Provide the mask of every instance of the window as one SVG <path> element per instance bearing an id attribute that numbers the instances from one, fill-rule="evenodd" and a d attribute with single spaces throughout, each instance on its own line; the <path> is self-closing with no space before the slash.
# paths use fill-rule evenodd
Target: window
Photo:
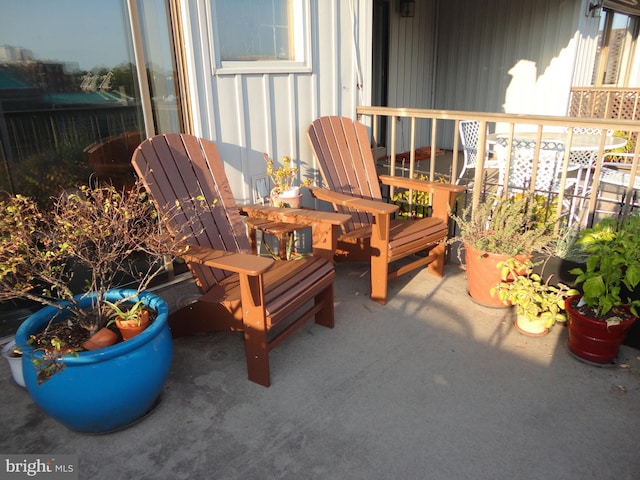
<path id="1" fill-rule="evenodd" d="M 138 61 L 134 55 L 127 3 L 120 0 L 104 0 L 96 4 L 82 0 L 69 0 L 63 3 L 46 0 L 5 0 L 0 22 L 0 191 L 24 194 L 45 202 L 62 191 L 93 180 L 108 180 L 118 185 L 133 181 L 133 170 L 130 165 L 131 153 L 144 136 L 143 97 L 138 82 Z M 167 12 L 164 3 L 153 0 L 138 0 L 140 30 L 146 49 L 146 68 L 152 105 L 151 131 L 176 131 L 180 128 L 173 59 L 171 55 Z"/>
<path id="2" fill-rule="evenodd" d="M 623 87 L 628 85 L 632 64 L 631 60 L 634 43 L 637 37 L 637 17 L 608 9 L 604 9 L 600 21 L 598 45 L 592 83 L 596 86 L 616 86 Z"/>
<path id="3" fill-rule="evenodd" d="M 32 197 L 45 206 L 64 190 L 72 190 L 83 184 L 105 181 L 123 187 L 135 179 L 130 162 L 132 153 L 147 131 L 157 132 L 179 131 L 181 123 L 174 62 L 171 47 L 167 3 L 154 0 L 104 0 L 97 2 L 74 0 L 55 2 L 48 0 L 3 0 L 0 18 L 0 193 L 20 194 Z M 28 302 L 0 301 L 0 337 L 10 334 L 33 306 Z M 142 57 L 134 55 L 133 26 L 139 34 L 144 53 Z M 143 94 L 138 81 L 140 68 L 146 70 L 149 86 Z M 128 6 L 137 6 L 138 15 L 131 19 Z M 143 115 L 143 104 L 151 105 L 151 115 Z"/>
<path id="4" fill-rule="evenodd" d="M 291 71 L 310 71 L 309 10 L 309 0 L 262 0 L 258 2 L 251 0 L 211 0 L 211 13 L 213 30 L 215 58 L 214 64 L 217 73 L 239 73 Z"/>

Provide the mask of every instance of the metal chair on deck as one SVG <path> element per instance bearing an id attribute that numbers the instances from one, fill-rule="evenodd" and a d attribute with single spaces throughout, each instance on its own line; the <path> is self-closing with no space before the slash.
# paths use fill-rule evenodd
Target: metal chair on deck
<path id="1" fill-rule="evenodd" d="M 509 139 L 505 137 L 497 139 L 497 148 L 502 152 L 500 156 L 503 160 L 500 165 L 499 183 L 511 193 L 522 192 L 530 190 L 532 179 L 534 179 L 534 159 L 537 141 L 513 137 L 511 145 L 511 154 L 509 164 L 509 173 L 506 172 L 506 154 L 509 144 Z M 534 190 L 540 194 L 546 195 L 550 198 L 559 194 L 565 147 L 564 142 L 552 141 L 540 141 L 539 156 L 536 166 Z M 568 208 L 570 222 L 576 218 L 574 202 L 564 198 L 562 204 Z M 565 192 L 575 190 L 576 178 L 566 178 Z"/>
<path id="2" fill-rule="evenodd" d="M 476 168 L 478 157 L 478 145 L 480 122 L 473 120 L 462 120 L 459 124 L 460 137 L 463 149 L 464 161 L 463 167 L 455 184 L 459 184 L 468 170 Z M 490 159 L 488 149 L 487 151 L 484 164 L 484 168 L 499 168 L 499 161 L 496 159 Z"/>

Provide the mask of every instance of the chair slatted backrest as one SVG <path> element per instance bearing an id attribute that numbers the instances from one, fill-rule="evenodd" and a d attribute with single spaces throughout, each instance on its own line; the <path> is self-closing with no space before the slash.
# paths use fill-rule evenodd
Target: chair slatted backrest
<path id="1" fill-rule="evenodd" d="M 166 227 L 174 233 L 185 230 L 179 226 L 181 222 L 189 223 L 188 218 L 192 215 L 198 215 L 198 221 L 189 225 L 194 237 L 188 242 L 200 246 L 233 252 L 251 252 L 245 226 L 240 215 L 235 201 L 216 145 L 212 142 L 188 135 L 180 134 L 166 134 L 153 137 L 140 144 L 134 153 L 132 161 L 135 169 L 154 199 L 159 210 L 164 213 L 175 207 L 177 201 L 182 205 L 178 215 L 171 215 L 170 224 Z M 205 292 L 229 274 L 224 271 L 191 263 L 189 266 L 201 290 Z M 203 208 L 202 197 L 209 208 Z"/>
<path id="2" fill-rule="evenodd" d="M 459 127 L 461 140 L 465 161 L 465 166 L 467 169 L 476 167 L 477 161 L 479 130 L 480 125 L 478 121 L 464 120 L 460 122 Z"/>
<path id="3" fill-rule="evenodd" d="M 310 143 L 321 172 L 325 186 L 333 191 L 367 199 L 382 200 L 381 192 L 368 134 L 365 126 L 348 118 L 335 116 L 326 116 L 315 120 L 309 127 L 307 132 Z M 336 206 L 336 212 L 351 214 L 352 220 L 345 227 L 346 232 L 372 224 L 372 217 L 368 214 L 344 207 Z"/>
<path id="4" fill-rule="evenodd" d="M 556 190 L 564 156 L 565 146 L 563 142 L 555 141 L 541 141 L 535 176 L 535 190 L 548 193 Z M 513 138 L 511 149 L 511 158 L 507 183 L 510 189 L 523 190 L 528 189 L 534 176 L 533 166 L 536 147 L 536 140 Z M 508 139 L 501 137 L 498 141 L 499 147 L 506 151 L 508 146 Z"/>

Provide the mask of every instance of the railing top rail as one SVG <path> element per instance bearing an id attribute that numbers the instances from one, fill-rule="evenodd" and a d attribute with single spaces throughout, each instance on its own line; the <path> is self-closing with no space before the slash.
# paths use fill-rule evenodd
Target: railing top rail
<path id="1" fill-rule="evenodd" d="M 618 92 L 640 92 L 640 88 L 626 87 L 610 87 L 602 86 L 604 87 L 586 86 L 575 86 L 571 88 L 571 91 L 595 91 Z"/>
<path id="2" fill-rule="evenodd" d="M 365 106 L 361 106 L 357 108 L 358 115 L 378 115 L 428 119 L 451 120 L 458 120 L 475 119 L 488 122 L 521 124 L 566 127 L 570 125 L 575 127 L 598 128 L 605 130 L 619 130 L 631 132 L 640 132 L 640 125 L 639 121 L 596 118 L 589 118 L 558 116 L 532 115 L 465 111 L 424 109 L 399 107 Z"/>

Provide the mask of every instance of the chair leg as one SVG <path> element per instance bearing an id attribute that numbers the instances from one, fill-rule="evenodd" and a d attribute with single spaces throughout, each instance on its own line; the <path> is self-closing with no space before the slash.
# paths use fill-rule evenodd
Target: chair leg
<path id="1" fill-rule="evenodd" d="M 322 305 L 322 309 L 315 315 L 315 322 L 320 325 L 324 326 L 328 328 L 333 328 L 335 323 L 334 318 L 334 287 L 333 282 L 330 285 L 314 298 L 315 305 Z"/>
<path id="2" fill-rule="evenodd" d="M 270 386 L 269 352 L 267 343 L 266 332 L 260 332 L 254 329 L 245 329 L 244 334 L 245 349 L 248 377 L 249 380 L 266 387 Z"/>
<path id="3" fill-rule="evenodd" d="M 252 226 L 248 226 L 249 233 L 248 237 L 249 237 L 250 248 L 251 248 L 252 253 L 257 254 L 257 233 L 256 235 L 257 230 L 256 227 Z M 262 236 L 262 241 L 264 241 L 264 236 Z"/>
<path id="4" fill-rule="evenodd" d="M 427 268 L 428 272 L 433 275 L 439 277 L 443 277 L 444 272 L 444 268 L 446 257 L 446 244 L 447 243 L 443 242 L 431 249 L 430 254 L 436 256 L 436 259 L 429 264 Z"/>
<path id="5" fill-rule="evenodd" d="M 371 291 L 370 298 L 378 303 L 382 305 L 386 304 L 388 284 L 388 265 L 387 258 L 381 255 L 371 256 L 370 273 L 370 279 Z"/>

